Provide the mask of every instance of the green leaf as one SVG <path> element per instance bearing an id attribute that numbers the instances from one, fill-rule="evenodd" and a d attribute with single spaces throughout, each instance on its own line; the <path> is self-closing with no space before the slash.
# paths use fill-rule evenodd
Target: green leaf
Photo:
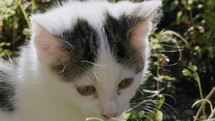
<path id="1" fill-rule="evenodd" d="M 201 80 L 200 79 L 198 73 L 194 73 L 196 74 L 193 74 L 194 78 L 197 82 Z"/>
<path id="2" fill-rule="evenodd" d="M 200 120 L 206 120 L 207 118 L 207 116 L 206 115 L 202 115 L 201 117 L 200 115 Z"/>
<path id="3" fill-rule="evenodd" d="M 187 69 L 183 69 L 183 70 L 182 72 L 184 76 L 192 76 L 191 72 Z"/>
<path id="4" fill-rule="evenodd" d="M 157 110 L 155 118 L 155 121 L 163 121 L 163 112 L 159 110 Z"/>
<path id="5" fill-rule="evenodd" d="M 31 34 L 31 32 L 29 28 L 25 28 L 23 31 L 23 34 L 26 35 L 30 36 Z"/>
<path id="6" fill-rule="evenodd" d="M 130 112 L 128 113 L 123 113 L 122 116 L 126 119 L 128 119 L 130 117 L 131 113 Z"/>
<path id="7" fill-rule="evenodd" d="M 13 3 L 13 0 L 6 0 L 6 5 L 9 6 Z"/>
<path id="8" fill-rule="evenodd" d="M 182 11 L 179 11 L 177 14 L 177 24 L 180 24 L 180 20 L 182 15 Z"/>
<path id="9" fill-rule="evenodd" d="M 164 80 L 169 80 L 167 81 L 175 80 L 175 78 L 165 75 L 162 76 Z"/>
<path id="10" fill-rule="evenodd" d="M 201 48 L 199 46 L 195 46 L 194 50 L 197 51 Z"/>
<path id="11" fill-rule="evenodd" d="M 189 5 L 193 4 L 194 1 L 192 0 L 188 0 L 188 4 L 191 4 Z"/>
<path id="12" fill-rule="evenodd" d="M 172 11 L 176 9 L 178 5 L 178 4 L 177 0 L 176 2 L 172 2 L 170 6 L 170 11 Z"/>
<path id="13" fill-rule="evenodd" d="M 157 108 L 160 109 L 163 105 L 165 101 L 165 97 L 161 95 L 160 94 L 160 98 Z"/>
<path id="14" fill-rule="evenodd" d="M 145 117 L 147 118 L 143 121 L 152 121 L 154 119 L 155 115 L 154 113 L 150 112 L 149 111 Z"/>

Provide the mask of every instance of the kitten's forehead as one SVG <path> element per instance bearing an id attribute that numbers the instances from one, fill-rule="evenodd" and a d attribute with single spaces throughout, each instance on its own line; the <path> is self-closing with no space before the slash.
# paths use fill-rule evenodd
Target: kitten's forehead
<path id="1" fill-rule="evenodd" d="M 132 3 L 126 1 L 117 3 L 110 3 L 106 1 L 100 1 L 94 0 L 96 1 L 85 1 L 87 2 L 74 1 L 64 2 L 62 6 L 54 7 L 45 13 L 41 14 L 37 14 L 31 17 L 34 19 L 50 32 L 53 34 L 59 34 L 66 29 L 70 29 L 76 24 L 77 20 L 77 18 L 86 20 L 93 26 L 98 26 L 103 24 L 106 18 L 107 13 L 117 18 L 120 15 L 124 13 L 127 14 L 131 14 L 136 4 Z"/>
<path id="2" fill-rule="evenodd" d="M 90 70 L 93 66 L 92 62 L 93 63 L 97 63 L 98 57 L 104 57 L 107 61 L 109 56 L 118 64 L 123 68 L 130 69 L 137 73 L 144 69 L 145 63 L 148 57 L 145 57 L 147 52 L 142 53 L 141 51 L 131 45 L 131 38 L 129 32 L 133 27 L 146 17 L 147 13 L 143 10 L 141 10 L 142 14 L 138 15 L 132 14 L 135 12 L 137 13 L 140 8 L 139 4 L 127 2 L 122 2 L 115 4 L 110 3 L 106 2 L 94 2 L 75 2 L 65 3 L 62 7 L 56 8 L 53 10 L 41 15 L 36 15 L 32 18 L 39 23 L 51 33 L 64 41 L 70 45 L 71 49 L 68 49 L 72 52 L 68 55 L 70 59 L 62 63 L 59 63 L 52 66 L 53 69 L 58 72 L 66 78 L 74 78 L 78 77 L 85 72 Z M 146 42 L 143 42 L 146 48 L 147 49 L 142 49 L 148 51 Z M 106 63 L 99 63 L 104 65 L 108 63 Z M 109 54 L 110 56 L 106 55 Z"/>
<path id="3" fill-rule="evenodd" d="M 71 55 L 69 55 L 71 59 L 65 63 L 59 64 L 53 67 L 59 71 L 63 70 L 63 73 L 60 74 L 65 76 L 63 78 L 75 78 L 81 76 L 84 72 L 88 71 L 97 64 L 110 67 L 109 70 L 118 68 L 116 63 L 122 65 L 119 67 L 124 67 L 124 68 L 133 70 L 136 73 L 140 72 L 144 66 L 144 62 L 141 54 L 134 49 L 131 45 L 129 39 L 130 39 L 127 34 L 133 25 L 130 25 L 129 22 L 134 23 L 131 20 L 130 16 L 123 16 L 118 19 L 112 17 L 107 14 L 107 18 L 103 26 L 99 26 L 101 31 L 99 31 L 93 26 L 86 20 L 78 19 L 77 23 L 70 29 L 65 31 L 60 34 L 60 38 L 65 41 L 71 45 Z M 116 72 L 111 71 L 115 74 Z M 114 60 L 116 62 L 111 62 Z M 108 68 L 103 68 L 106 69 Z"/>

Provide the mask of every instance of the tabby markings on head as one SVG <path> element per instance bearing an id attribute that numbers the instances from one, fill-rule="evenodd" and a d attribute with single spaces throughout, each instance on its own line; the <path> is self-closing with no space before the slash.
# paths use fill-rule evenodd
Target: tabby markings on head
<path id="1" fill-rule="evenodd" d="M 77 22 L 73 28 L 74 29 L 64 31 L 61 36 L 62 39 L 71 45 L 70 55 L 70 59 L 65 62 L 58 65 L 54 65 L 54 70 L 57 70 L 64 79 L 69 80 L 73 79 L 78 77 L 90 68 L 92 67 L 92 64 L 86 63 L 83 61 L 95 62 L 97 58 L 98 54 L 99 42 L 97 38 L 97 34 L 95 30 L 93 28 L 87 21 L 80 19 L 78 19 Z"/>
<path id="2" fill-rule="evenodd" d="M 142 58 L 140 54 L 136 49 L 131 46 L 131 40 L 129 32 L 139 21 L 140 23 L 141 18 L 134 16 L 130 16 L 122 15 L 117 19 L 107 14 L 107 18 L 104 26 L 105 32 L 111 51 L 117 62 L 129 68 L 134 69 L 136 73 L 140 72 L 144 67 L 144 63 Z"/>
<path id="3" fill-rule="evenodd" d="M 99 46 L 101 40 L 98 39 L 98 35 L 95 30 L 86 20 L 78 19 L 72 30 L 67 30 L 62 33 L 60 37 L 62 39 L 71 45 L 68 50 L 70 51 L 70 59 L 62 63 L 53 66 L 53 69 L 57 71 L 65 80 L 71 80 L 78 77 L 85 72 L 90 69 L 93 65 L 85 62 L 87 61 L 90 62 L 95 63 L 97 59 Z M 106 20 L 104 24 L 104 31 L 103 35 L 105 35 L 109 44 L 112 55 L 115 58 L 116 62 L 128 68 L 133 69 L 135 73 L 139 73 L 144 67 L 144 62 L 141 55 L 135 48 L 131 46 L 131 38 L 129 32 L 141 19 L 135 16 L 131 16 L 121 15 L 119 19 L 117 19 L 107 14 Z"/>

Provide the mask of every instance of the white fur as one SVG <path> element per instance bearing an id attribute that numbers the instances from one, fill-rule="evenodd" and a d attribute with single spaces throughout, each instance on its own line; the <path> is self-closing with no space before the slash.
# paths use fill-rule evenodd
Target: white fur
<path id="1" fill-rule="evenodd" d="M 128 69 L 117 63 L 112 56 L 109 49 L 104 45 L 108 45 L 106 39 L 100 33 L 99 38 L 101 41 L 98 59 L 92 69 L 78 79 L 73 82 L 67 82 L 63 81 L 56 75 L 51 72 L 46 64 L 38 60 L 39 52 L 37 46 L 36 47 L 33 39 L 27 47 L 23 48 L 18 64 L 15 70 L 10 70 L 11 76 L 16 89 L 16 96 L 15 109 L 13 113 L 0 112 L 0 121 L 83 121 L 88 117 L 97 117 L 102 118 L 101 113 L 107 114 L 114 112 L 119 115 L 126 110 L 130 98 L 140 85 L 142 79 L 145 75 L 148 65 L 146 62 L 145 68 L 142 72 L 136 75 L 133 71 Z M 57 35 L 63 31 L 72 27 L 76 22 L 77 17 L 85 19 L 95 28 L 98 33 L 103 30 L 102 26 L 104 23 L 106 11 L 112 15 L 112 16 L 117 17 L 122 14 L 131 14 L 135 8 L 140 7 L 138 14 L 144 18 L 149 16 L 161 5 L 161 1 L 154 1 L 135 4 L 128 2 L 122 2 L 114 4 L 103 1 L 103 2 L 96 1 L 98 2 L 88 2 L 84 3 L 76 2 L 72 2 L 64 3 L 64 6 L 55 8 L 43 14 L 38 14 L 31 17 L 31 19 L 42 26 L 52 34 Z M 97 99 L 91 96 L 81 96 L 76 90 L 75 86 L 90 85 L 88 84 L 95 85 L 98 95 Z M 117 94 L 118 85 L 121 80 L 129 77 L 134 77 L 135 79 L 133 84 L 127 89 L 120 91 L 121 95 Z M 149 32 L 146 37 L 141 40 L 145 42 L 145 47 L 142 51 L 143 59 L 147 62 L 149 52 L 148 41 L 147 37 Z M 35 36 L 33 31 L 32 39 Z M 1 68 L 5 66 L 0 65 Z"/>

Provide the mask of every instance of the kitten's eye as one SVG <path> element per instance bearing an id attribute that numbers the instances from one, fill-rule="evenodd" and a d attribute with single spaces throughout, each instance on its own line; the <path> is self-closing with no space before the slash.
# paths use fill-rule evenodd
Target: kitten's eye
<path id="1" fill-rule="evenodd" d="M 96 93 L 96 88 L 94 86 L 90 85 L 88 86 L 81 86 L 77 88 L 78 91 L 81 95 L 86 96 L 92 95 Z"/>
<path id="2" fill-rule="evenodd" d="M 119 83 L 118 87 L 119 89 L 123 89 L 127 88 L 132 84 L 133 80 L 133 78 L 127 78 L 123 80 Z"/>

